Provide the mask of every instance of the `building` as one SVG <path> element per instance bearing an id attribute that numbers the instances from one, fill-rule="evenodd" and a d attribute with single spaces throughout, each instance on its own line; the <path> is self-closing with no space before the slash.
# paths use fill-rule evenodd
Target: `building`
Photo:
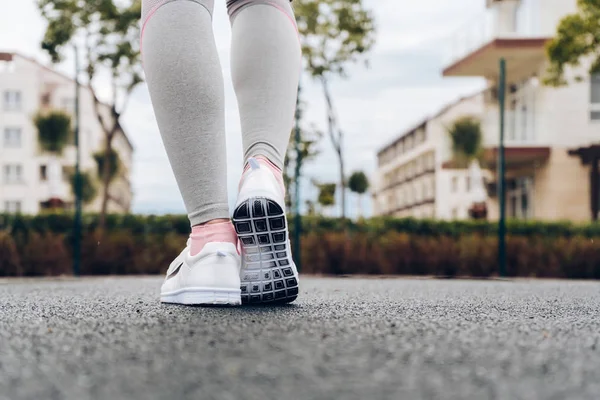
<path id="1" fill-rule="evenodd" d="M 563 220 L 584 221 L 597 216 L 591 214 L 592 206 L 590 202 L 590 166 L 583 165 L 578 157 L 570 155 L 569 151 L 598 141 L 600 130 L 600 79 L 590 76 L 579 82 L 567 76 L 571 84 L 557 89 L 539 84 L 548 67 L 545 51 L 546 42 L 553 37 L 562 18 L 577 11 L 577 0 L 487 0 L 487 11 L 476 30 L 474 25 L 458 33 L 454 41 L 455 45 L 443 72 L 445 76 L 475 76 L 485 78 L 493 92 L 498 94 L 499 58 L 505 58 L 507 75 L 506 107 L 506 148 L 507 184 L 506 203 L 508 217 L 547 220 Z M 500 121 L 498 95 L 487 97 L 483 119 L 486 151 L 486 167 L 493 172 L 490 176 L 495 178 Z M 492 180 L 489 205 L 491 218 L 498 217 L 498 199 L 494 189 L 497 183 Z M 583 59 L 580 70 L 569 72 L 586 75 L 589 65 Z"/>
<path id="2" fill-rule="evenodd" d="M 75 84 L 73 79 L 46 67 L 33 60 L 18 54 L 0 53 L 0 212 L 20 212 L 34 215 L 45 208 L 51 197 L 69 209 L 73 204 L 73 197 L 69 178 L 74 171 L 75 159 L 75 145 L 69 145 L 58 159 L 41 151 L 38 144 L 37 131 L 31 119 L 39 111 L 59 109 L 71 114 L 74 112 Z M 97 164 L 93 155 L 103 148 L 104 134 L 94 112 L 93 98 L 89 87 L 80 86 L 80 132 L 81 170 L 89 172 L 97 178 Z M 119 155 L 121 162 L 119 174 L 111 184 L 108 208 L 110 212 L 129 212 L 132 199 L 132 189 L 129 177 L 131 171 L 133 148 L 124 131 L 120 129 L 113 140 L 113 147 Z M 85 207 L 84 211 L 99 211 L 101 207 L 102 191 L 98 182 L 98 197 Z M 51 182 L 51 167 L 58 167 L 58 180 Z M 108 118 L 110 109 L 107 105 L 102 105 Z"/>
<path id="3" fill-rule="evenodd" d="M 600 76 L 588 76 L 589 62 L 583 60 L 580 68 L 568 72 L 569 85 L 557 88 L 541 84 L 549 64 L 545 52 L 546 43 L 553 37 L 562 18 L 577 11 L 577 0 L 486 0 L 487 9 L 485 13 L 467 24 L 451 38 L 448 56 L 442 74 L 448 77 L 481 77 L 487 80 L 487 88 L 482 97 L 480 116 L 484 138 L 484 167 L 488 192 L 488 217 L 493 220 L 499 217 L 499 203 L 497 193 L 497 170 L 500 121 L 499 112 L 499 65 L 501 57 L 506 60 L 506 114 L 505 118 L 506 208 L 508 217 L 526 219 L 584 221 L 597 218 L 599 209 L 598 181 L 598 157 L 590 158 L 589 154 L 600 141 Z M 463 199 L 451 195 L 454 188 L 460 193 L 467 185 L 460 171 L 452 169 L 451 157 L 446 144 L 438 139 L 438 152 L 442 157 L 436 165 L 436 217 L 448 218 L 450 208 L 450 217 L 465 218 Z M 379 214 L 404 215 L 391 211 L 381 196 L 391 196 L 389 191 L 377 189 L 375 195 Z M 380 167 L 378 174 L 385 183 L 387 169 Z M 572 78 L 576 75 L 588 75 L 586 79 L 578 81 Z M 389 153 L 384 158 L 396 158 Z M 412 211 L 409 215 L 420 216 Z"/>
<path id="4" fill-rule="evenodd" d="M 373 194 L 374 214 L 401 217 L 430 218 L 450 219 L 455 218 L 467 218 L 469 205 L 469 175 L 467 170 L 443 168 L 443 162 L 451 157 L 451 146 L 446 127 L 458 118 L 465 116 L 482 117 L 485 91 L 460 99 L 441 110 L 436 114 L 426 119 L 413 128 L 403 133 L 392 142 L 382 148 L 378 153 L 378 167 Z"/>

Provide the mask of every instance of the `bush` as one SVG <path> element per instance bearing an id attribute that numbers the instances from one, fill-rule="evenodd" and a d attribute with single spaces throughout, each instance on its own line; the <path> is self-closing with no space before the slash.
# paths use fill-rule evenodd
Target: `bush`
<path id="1" fill-rule="evenodd" d="M 23 274 L 19 256 L 15 242 L 7 232 L 0 231 L 0 276 L 22 276 Z"/>
<path id="2" fill-rule="evenodd" d="M 498 274 L 496 229 L 494 224 L 483 222 L 450 222 L 423 220 L 377 218 L 358 222 L 326 218 L 308 217 L 302 219 L 303 231 L 301 251 L 303 272 L 308 273 L 341 275 L 348 274 L 378 274 L 491 277 Z M 186 216 L 159 216 L 108 215 L 106 231 L 102 235 L 97 231 L 98 217 L 90 214 L 83 217 L 82 264 L 81 273 L 89 275 L 122 274 L 151 274 L 164 273 L 172 260 L 182 250 L 190 229 Z M 511 221 L 508 226 L 507 248 L 508 276 L 586 279 L 600 279 L 600 242 L 594 239 L 600 236 L 599 224 L 579 225 L 567 223 L 547 223 Z M 37 216 L 0 215 L 0 276 L 67 275 L 71 270 L 71 250 L 72 216 L 65 214 L 48 214 Z"/>
<path id="3" fill-rule="evenodd" d="M 26 243 L 24 244 L 21 258 L 23 267 L 23 275 L 28 276 L 53 276 L 70 274 L 72 266 L 72 258 L 65 245 L 65 234 L 53 234 L 48 232 L 41 234 L 35 232 L 31 232 Z"/>

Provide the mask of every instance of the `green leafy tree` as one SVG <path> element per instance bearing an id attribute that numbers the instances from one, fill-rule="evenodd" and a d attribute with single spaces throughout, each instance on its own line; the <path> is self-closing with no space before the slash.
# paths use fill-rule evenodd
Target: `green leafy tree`
<path id="1" fill-rule="evenodd" d="M 313 216 L 316 214 L 315 205 L 313 201 L 311 200 L 306 200 L 305 202 L 307 213 L 308 214 L 306 215 Z"/>
<path id="2" fill-rule="evenodd" d="M 293 190 L 286 190 L 286 206 L 290 211 L 293 206 L 292 195 L 298 189 L 300 173 L 298 175 L 298 179 L 296 179 L 295 170 L 301 171 L 302 167 L 305 163 L 314 159 L 319 153 L 317 145 L 323 134 L 312 124 L 307 126 L 302 123 L 302 119 L 300 119 L 300 142 L 298 143 L 299 151 L 299 155 L 296 146 L 296 140 L 291 140 L 288 146 L 287 154 L 284 160 L 283 176 L 285 184 L 288 189 L 292 188 Z M 303 114 L 305 103 L 298 98 L 297 112 L 300 118 Z M 295 128 L 292 132 L 292 139 L 295 135 Z"/>
<path id="3" fill-rule="evenodd" d="M 38 7 L 48 24 L 41 46 L 51 57 L 53 62 L 59 62 L 63 59 L 64 53 L 72 44 L 84 49 L 84 68 L 93 100 L 95 115 L 104 133 L 103 155 L 111 158 L 113 138 L 121 131 L 120 119 L 127 106 L 128 100 L 133 90 L 142 80 L 142 69 L 140 59 L 139 32 L 139 17 L 141 13 L 141 0 L 92 0 L 88 1 L 76 0 L 37 0 Z M 106 161 L 103 165 L 106 170 L 103 174 L 102 191 L 103 196 L 100 221 L 100 228 L 104 228 L 108 205 L 111 174 L 109 170 L 111 163 Z M 101 74 L 108 77 L 112 94 L 110 104 L 102 103 L 97 95 L 97 77 Z"/>
<path id="4" fill-rule="evenodd" d="M 567 84 L 565 77 L 565 68 L 570 67 L 580 67 L 582 60 L 590 59 L 589 74 L 600 74 L 600 0 L 577 0 L 578 12 L 563 18 L 558 27 L 556 37 L 547 44 L 547 53 L 550 63 L 544 82 L 549 85 L 556 86 Z M 574 79 L 580 81 L 585 78 L 578 74 Z"/>
<path id="5" fill-rule="evenodd" d="M 364 195 L 367 191 L 369 187 L 369 183 L 368 178 L 363 171 L 355 171 L 350 177 L 348 181 L 348 186 L 351 192 L 357 193 L 359 202 L 359 208 L 358 206 L 360 216 L 362 216 L 362 211 L 363 209 L 362 204 L 362 200 Z"/>
<path id="6" fill-rule="evenodd" d="M 300 0 L 295 5 L 295 9 L 301 41 L 304 60 L 308 71 L 315 80 L 320 83 L 326 100 L 328 134 L 338 159 L 340 174 L 339 184 L 341 191 L 341 200 L 342 218 L 345 218 L 345 194 L 346 190 L 344 157 L 343 150 L 344 134 L 339 124 L 329 84 L 332 77 L 337 76 L 346 77 L 348 65 L 365 59 L 366 54 L 372 47 L 375 41 L 375 28 L 372 13 L 364 8 L 363 0 Z"/>
<path id="7" fill-rule="evenodd" d="M 50 154 L 50 158 L 49 163 L 46 167 L 49 175 L 48 184 L 49 182 L 50 198 L 54 200 L 48 203 L 54 208 L 54 204 L 58 204 L 56 200 L 60 193 L 58 188 L 61 180 L 60 175 L 62 171 L 62 167 L 59 159 L 72 136 L 71 121 L 71 117 L 67 114 L 58 110 L 51 110 L 44 112 L 39 112 L 33 117 L 33 121 L 38 133 L 38 142 L 42 151 Z"/>
<path id="8" fill-rule="evenodd" d="M 81 197 L 83 204 L 88 205 L 96 199 L 98 193 L 95 180 L 92 173 L 88 172 L 81 172 L 80 176 L 81 192 Z M 71 174 L 70 179 L 71 190 L 74 196 L 76 192 L 75 188 L 76 184 L 75 174 Z"/>
<path id="9" fill-rule="evenodd" d="M 38 133 L 38 142 L 42 150 L 56 156 L 60 156 L 65 148 L 68 144 L 71 137 L 71 117 L 67 114 L 58 110 L 53 110 L 48 112 L 39 112 L 34 116 L 33 121 Z"/>
<path id="10" fill-rule="evenodd" d="M 94 154 L 94 158 L 97 164 L 98 170 L 98 176 L 101 181 L 107 181 L 112 182 L 118 175 L 121 168 L 121 163 L 119 155 L 115 150 L 111 149 L 108 155 L 103 152 L 99 152 Z"/>
<path id="11" fill-rule="evenodd" d="M 336 183 L 314 183 L 319 190 L 319 192 L 317 200 L 321 208 L 325 208 L 333 206 L 335 202 Z"/>
<path id="12" fill-rule="evenodd" d="M 483 148 L 482 144 L 483 138 L 480 121 L 474 117 L 466 116 L 458 119 L 448 128 L 448 132 L 451 138 L 454 163 L 457 168 L 469 168 L 469 178 L 471 182 L 469 191 L 471 199 L 471 203 L 469 207 L 469 212 L 472 217 L 478 219 L 487 217 L 487 207 L 485 202 L 487 195 L 484 186 L 481 169 L 479 161 L 482 157 L 483 153 Z"/>
<path id="13" fill-rule="evenodd" d="M 460 168 L 466 168 L 472 160 L 477 160 L 482 154 L 483 150 L 482 143 L 483 138 L 480 121 L 475 118 L 470 116 L 457 118 L 447 130 L 451 139 L 453 156 L 455 165 Z"/>

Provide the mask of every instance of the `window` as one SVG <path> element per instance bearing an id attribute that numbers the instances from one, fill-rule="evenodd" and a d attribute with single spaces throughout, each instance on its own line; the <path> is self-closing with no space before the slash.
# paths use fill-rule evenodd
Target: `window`
<path id="1" fill-rule="evenodd" d="M 5 148 L 21 148 L 21 128 L 7 127 L 4 132 L 3 144 Z"/>
<path id="2" fill-rule="evenodd" d="M 39 173 L 40 179 L 40 181 L 47 181 L 47 166 L 45 165 L 40 165 L 40 171 L 39 169 L 40 175 Z"/>
<path id="3" fill-rule="evenodd" d="M 21 202 L 19 201 L 5 201 L 4 204 L 4 211 L 8 213 L 20 213 L 22 208 L 21 206 Z"/>
<path id="4" fill-rule="evenodd" d="M 4 91 L 4 109 L 7 111 L 19 111 L 21 108 L 21 91 Z"/>
<path id="5" fill-rule="evenodd" d="M 3 172 L 3 179 L 5 183 L 18 183 L 23 182 L 23 170 L 21 165 L 15 164 L 4 165 Z"/>
<path id="6" fill-rule="evenodd" d="M 434 153 L 430 153 L 427 158 L 427 166 L 429 170 L 434 170 L 435 168 L 435 164 Z"/>
<path id="7" fill-rule="evenodd" d="M 451 192 L 454 193 L 458 192 L 458 178 L 456 177 L 452 177 L 451 184 Z"/>
<path id="8" fill-rule="evenodd" d="M 74 175 L 75 171 L 73 166 L 62 166 L 61 169 L 61 179 L 66 182 L 69 182 L 70 178 L 70 177 Z"/>
<path id="9" fill-rule="evenodd" d="M 405 150 L 406 152 L 411 150 L 413 147 L 413 136 L 412 134 L 408 136 L 407 137 L 405 140 Z"/>
<path id="10" fill-rule="evenodd" d="M 61 106 L 64 111 L 69 112 L 74 112 L 74 99 L 70 98 L 63 98 L 61 101 Z"/>
<path id="11" fill-rule="evenodd" d="M 423 141 L 423 134 L 421 130 L 419 130 L 415 135 L 415 145 L 418 145 L 422 143 Z"/>
<path id="12" fill-rule="evenodd" d="M 600 121 L 600 72 L 591 76 L 591 115 L 590 113 L 591 120 Z"/>
<path id="13" fill-rule="evenodd" d="M 471 180 L 469 176 L 467 176 L 466 179 L 466 190 L 468 193 L 471 189 Z"/>
<path id="14" fill-rule="evenodd" d="M 533 177 L 520 177 L 508 182 L 507 183 L 507 212 L 510 217 L 520 219 L 528 219 L 533 217 L 532 201 L 533 199 Z"/>
<path id="15" fill-rule="evenodd" d="M 12 61 L 2 60 L 4 61 L 0 61 L 0 73 L 10 73 L 15 72 L 16 66 L 14 62 Z"/>

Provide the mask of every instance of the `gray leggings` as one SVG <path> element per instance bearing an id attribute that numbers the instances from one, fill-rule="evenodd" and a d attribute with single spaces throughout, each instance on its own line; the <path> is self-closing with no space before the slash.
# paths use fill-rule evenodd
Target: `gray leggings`
<path id="1" fill-rule="evenodd" d="M 228 218 L 227 176 L 223 79 L 212 28 L 213 0 L 142 0 L 142 57 L 150 94 L 159 129 L 192 226 L 219 218 Z M 240 113 L 244 158 L 264 156 L 281 168 L 285 155 L 293 122 L 298 83 L 301 65 L 301 53 L 293 11 L 288 0 L 228 0 L 227 5 L 232 27 L 231 60 L 232 77 Z"/>

